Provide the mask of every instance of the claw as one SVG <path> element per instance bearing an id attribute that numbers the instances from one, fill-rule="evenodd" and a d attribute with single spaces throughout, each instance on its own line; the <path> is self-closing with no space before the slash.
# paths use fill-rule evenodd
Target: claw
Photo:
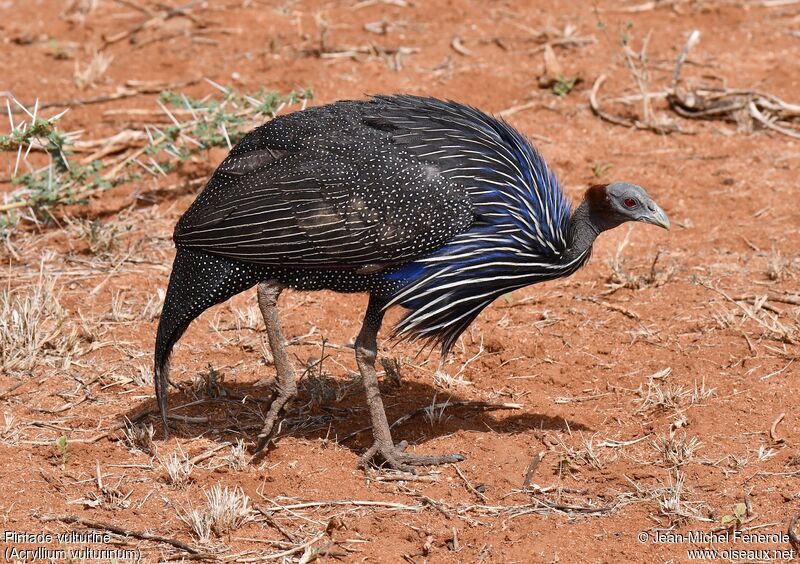
<path id="1" fill-rule="evenodd" d="M 416 474 L 414 466 L 422 466 L 441 465 L 463 461 L 465 457 L 459 454 L 433 455 L 420 455 L 405 453 L 408 443 L 403 441 L 397 445 L 386 444 L 376 441 L 361 457 L 359 465 L 366 470 L 378 453 L 385 463 L 380 467 L 387 466 L 395 470 Z"/>

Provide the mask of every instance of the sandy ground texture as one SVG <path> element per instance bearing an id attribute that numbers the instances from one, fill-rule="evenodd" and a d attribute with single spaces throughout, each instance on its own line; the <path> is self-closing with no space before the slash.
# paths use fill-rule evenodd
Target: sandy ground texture
<path id="1" fill-rule="evenodd" d="M 144 560 L 447 562 L 616 562 L 628 560 L 686 561 L 703 548 L 707 559 L 773 561 L 793 556 L 790 520 L 800 512 L 800 289 L 800 154 L 797 138 L 776 130 L 793 124 L 772 98 L 800 104 L 800 2 L 783 0 L 543 1 L 395 0 L 298 1 L 0 0 L 0 88 L 46 117 L 70 107 L 60 126 L 88 141 L 171 124 L 155 100 L 162 87 L 196 98 L 220 93 L 206 78 L 244 92 L 313 90 L 312 105 L 374 93 L 404 92 L 457 99 L 504 117 L 535 141 L 574 202 L 589 184 L 622 178 L 645 186 L 673 219 L 670 233 L 647 225 L 624 226 L 599 237 L 590 264 L 570 278 L 520 290 L 490 306 L 458 343 L 440 374 L 437 355 L 387 341 L 389 322 L 381 336 L 381 386 L 395 438 L 408 440 L 413 453 L 460 452 L 466 461 L 411 475 L 357 469 L 358 456 L 370 445 L 369 418 L 351 348 L 367 301 L 363 295 L 286 292 L 280 306 L 291 357 L 302 374 L 299 397 L 286 412 L 275 445 L 265 457 L 251 461 L 249 452 L 267 407 L 274 372 L 253 290 L 210 310 L 196 320 L 175 350 L 172 375 L 183 387 L 170 393 L 172 436 L 166 441 L 155 414 L 151 350 L 174 250 L 171 230 L 226 150 L 203 151 L 164 175 L 148 173 L 78 204 L 22 221 L 4 239 L 0 332 L 0 545 L 9 561 L 32 560 L 27 548 L 61 562 L 69 549 L 101 561 Z M 0 155 L 0 189 L 10 194 L 17 150 Z M 111 158 L 128 157 L 143 137 L 128 133 Z M 677 59 L 695 29 L 696 37 L 673 85 Z M 113 143 L 105 141 L 73 156 L 81 159 Z M 43 160 L 34 149 L 20 169 Z M 11 103 L 15 123 L 27 118 Z"/>

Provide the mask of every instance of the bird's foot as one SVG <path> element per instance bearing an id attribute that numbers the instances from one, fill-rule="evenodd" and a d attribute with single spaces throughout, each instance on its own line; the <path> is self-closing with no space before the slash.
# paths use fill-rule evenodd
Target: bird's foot
<path id="1" fill-rule="evenodd" d="M 279 428 L 276 424 L 279 415 L 284 407 L 297 393 L 296 386 L 292 385 L 287 388 L 279 388 L 278 392 L 271 403 L 262 429 L 257 438 L 257 442 L 254 451 L 255 456 L 261 452 L 271 439 L 273 435 Z"/>
<path id="2" fill-rule="evenodd" d="M 361 456 L 359 465 L 366 470 L 377 454 L 384 462 L 380 467 L 387 467 L 400 471 L 415 473 L 414 466 L 426 466 L 439 465 L 463 461 L 465 457 L 459 454 L 435 455 L 417 455 L 404 452 L 407 446 L 407 441 L 402 441 L 397 445 L 387 442 L 377 441 Z"/>

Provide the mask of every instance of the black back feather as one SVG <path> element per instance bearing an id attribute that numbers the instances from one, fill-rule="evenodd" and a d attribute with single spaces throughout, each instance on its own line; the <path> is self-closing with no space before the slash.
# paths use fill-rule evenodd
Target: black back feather
<path id="1" fill-rule="evenodd" d="M 342 102 L 276 118 L 245 136 L 215 172 L 204 191 L 177 224 L 174 237 L 178 247 L 193 248 L 245 262 L 279 266 L 344 269 L 378 265 L 402 264 L 444 245 L 473 223 L 472 203 L 464 187 L 440 174 L 440 168 L 412 156 L 382 125 L 369 118 L 384 104 L 381 100 L 357 102 Z"/>

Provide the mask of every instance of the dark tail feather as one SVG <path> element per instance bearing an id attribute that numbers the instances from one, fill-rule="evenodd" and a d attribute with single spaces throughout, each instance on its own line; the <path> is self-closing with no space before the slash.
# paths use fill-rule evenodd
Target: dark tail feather
<path id="1" fill-rule="evenodd" d="M 264 268 L 260 266 L 237 262 L 221 257 L 193 250 L 178 249 L 173 265 L 168 287 L 157 331 L 154 360 L 154 374 L 155 390 L 166 437 L 168 435 L 167 414 L 168 386 L 171 382 L 169 378 L 169 362 L 172 349 L 193 320 L 209 307 L 224 301 L 256 284 L 261 278 Z"/>

